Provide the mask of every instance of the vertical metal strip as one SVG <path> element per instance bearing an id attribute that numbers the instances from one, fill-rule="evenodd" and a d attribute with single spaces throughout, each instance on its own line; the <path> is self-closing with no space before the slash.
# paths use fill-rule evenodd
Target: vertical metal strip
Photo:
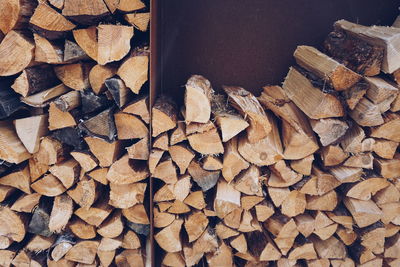
<path id="1" fill-rule="evenodd" d="M 149 99 L 150 124 L 149 126 L 150 130 L 149 147 L 150 151 L 152 146 L 153 141 L 152 134 L 152 107 L 155 101 L 158 81 L 157 57 L 158 53 L 157 35 L 158 15 L 158 0 L 150 0 L 150 12 L 151 16 L 150 21 L 150 73 L 149 82 L 150 86 Z M 153 183 L 153 179 L 150 175 L 149 181 L 150 193 L 150 209 L 149 214 L 150 218 L 150 255 L 147 256 L 151 258 L 151 266 L 155 267 L 155 255 L 154 250 L 155 246 L 154 241 L 154 212 L 153 214 L 154 206 L 153 198 L 154 194 Z"/>

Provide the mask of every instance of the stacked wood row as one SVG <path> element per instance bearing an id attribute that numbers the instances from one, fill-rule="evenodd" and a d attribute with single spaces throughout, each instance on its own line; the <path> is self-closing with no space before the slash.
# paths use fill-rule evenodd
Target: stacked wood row
<path id="1" fill-rule="evenodd" d="M 0 107 L 0 266 L 144 266 L 146 261 L 145 245 L 150 231 L 148 212 L 149 190 L 147 185 L 149 173 L 146 162 L 148 158 L 149 128 L 148 90 L 149 36 L 148 32 L 149 16 L 148 4 L 138 0 L 0 0 Z"/>
<path id="2" fill-rule="evenodd" d="M 395 77 L 400 71 L 400 28 L 377 26 L 368 27 L 341 20 L 334 23 L 334 31 L 330 33 L 321 47 L 299 46 L 294 53 L 296 64 L 290 68 L 282 86 L 265 86 L 258 98 L 244 88 L 233 86 L 223 86 L 221 95 L 216 93 L 207 79 L 199 75 L 190 76 L 185 87 L 184 102 L 180 109 L 168 96 L 160 96 L 152 108 L 152 135 L 154 139 L 148 163 L 151 176 L 155 179 L 154 212 L 155 239 L 164 256 L 160 259 L 162 266 L 349 266 L 400 266 L 400 154 L 398 150 L 400 139 L 400 105 L 399 86 Z"/>

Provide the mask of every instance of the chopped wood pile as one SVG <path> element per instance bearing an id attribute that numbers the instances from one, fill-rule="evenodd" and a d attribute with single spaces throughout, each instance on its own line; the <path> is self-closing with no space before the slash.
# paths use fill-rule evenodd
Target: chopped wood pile
<path id="1" fill-rule="evenodd" d="M 150 231 L 150 221 L 148 217 L 149 190 L 147 184 L 149 173 L 147 167 L 150 117 L 148 103 L 149 34 L 148 29 L 150 15 L 148 1 L 133 0 L 0 0 L 0 205 L 0 266 L 145 266 L 145 247 Z"/>
<path id="2" fill-rule="evenodd" d="M 169 96 L 160 96 L 152 108 L 152 135 L 154 139 L 149 158 L 149 170 L 155 179 L 154 208 L 154 238 L 164 254 L 160 260 L 164 266 L 273 266 L 400 266 L 400 154 L 397 150 L 400 140 L 400 28 L 376 26 L 368 27 L 341 20 L 334 23 L 334 31 L 330 33 L 320 49 L 308 46 L 298 46 L 294 54 L 297 65 L 291 67 L 282 86 L 265 86 L 259 98 L 241 87 L 223 86 L 224 94 L 217 94 L 207 79 L 199 75 L 191 76 L 186 84 L 183 107 L 179 108 Z"/>

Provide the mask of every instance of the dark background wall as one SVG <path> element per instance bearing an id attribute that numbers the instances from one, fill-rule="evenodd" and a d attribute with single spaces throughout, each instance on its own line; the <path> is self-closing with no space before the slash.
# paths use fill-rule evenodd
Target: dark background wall
<path id="1" fill-rule="evenodd" d="M 158 0 L 157 5 L 158 18 L 157 23 L 157 40 L 159 47 L 157 58 L 158 79 L 157 92 L 182 92 L 184 83 L 191 74 L 201 74 L 208 78 L 215 89 L 220 90 L 221 85 L 239 85 L 257 94 L 261 91 L 261 87 L 268 84 L 280 84 L 287 73 L 289 65 L 293 63 L 292 55 L 297 45 L 305 44 L 319 47 L 328 33 L 332 30 L 332 26 L 335 21 L 342 18 L 365 25 L 390 25 L 399 13 L 398 9 L 400 1 L 388 0 Z"/>

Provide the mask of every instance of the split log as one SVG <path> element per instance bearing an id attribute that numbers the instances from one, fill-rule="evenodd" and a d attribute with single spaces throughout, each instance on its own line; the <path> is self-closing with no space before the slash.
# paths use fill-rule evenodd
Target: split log
<path id="1" fill-rule="evenodd" d="M 203 161 L 202 168 L 203 166 L 203 169 L 211 171 L 221 170 L 223 167 L 223 165 L 220 159 L 216 157 L 212 156 L 207 156 Z"/>
<path id="2" fill-rule="evenodd" d="M 315 227 L 315 222 L 314 218 L 310 215 L 306 214 L 303 214 L 299 215 L 294 218 L 297 226 L 297 230 L 305 237 L 307 237 L 311 235 L 314 231 Z"/>
<path id="3" fill-rule="evenodd" d="M 29 167 L 31 183 L 35 181 L 48 171 L 49 167 L 47 164 L 40 163 L 33 157 L 29 159 Z"/>
<path id="4" fill-rule="evenodd" d="M 351 198 L 345 198 L 344 203 L 346 207 L 352 215 L 355 221 L 359 227 L 365 227 L 370 225 L 376 222 L 381 219 L 382 213 L 382 212 L 375 203 L 371 200 L 359 200 Z"/>
<path id="5" fill-rule="evenodd" d="M 65 259 L 72 261 L 81 263 L 86 264 L 91 264 L 95 261 L 96 253 L 99 243 L 98 241 L 81 241 L 76 244 L 69 250 L 65 256 Z"/>
<path id="6" fill-rule="evenodd" d="M 49 249 L 55 240 L 55 238 L 53 237 L 48 237 L 37 235 L 33 237 L 26 246 L 25 248 L 29 251 L 39 253 L 48 249 Z"/>
<path id="7" fill-rule="evenodd" d="M 155 235 L 155 239 L 162 249 L 163 248 L 165 251 L 170 252 L 177 252 L 182 250 L 182 245 L 179 234 L 183 223 L 183 220 L 179 219 L 176 219 L 173 223 L 166 227 Z"/>
<path id="8" fill-rule="evenodd" d="M 115 138 L 116 133 L 116 129 L 113 117 L 113 108 L 109 108 L 94 116 L 85 121 L 81 122 L 78 126 L 85 131 L 90 135 L 96 137 L 101 138 L 111 143 Z"/>
<path id="9" fill-rule="evenodd" d="M 146 7 L 144 3 L 140 0 L 135 0 L 131 1 L 127 0 L 120 0 L 118 4 L 117 9 L 124 12 L 131 12 L 136 11 L 142 9 Z"/>
<path id="10" fill-rule="evenodd" d="M 203 191 L 198 191 L 192 192 L 185 198 L 184 203 L 196 209 L 202 210 L 201 209 L 205 208 L 206 204 L 204 198 Z"/>
<path id="11" fill-rule="evenodd" d="M 147 185 L 146 183 L 138 183 L 124 184 L 122 185 L 118 184 L 110 183 L 110 200 L 109 204 L 115 207 L 124 209 L 129 208 L 137 204 L 143 203 L 144 199 L 144 193 L 146 189 Z"/>
<path id="12" fill-rule="evenodd" d="M 109 14 L 109 12 L 106 5 L 103 1 L 99 0 L 93 1 L 84 0 L 79 2 L 79 6 L 74 0 L 64 0 L 64 6 L 63 4 L 62 14 L 68 18 L 78 23 L 83 24 L 92 24 L 98 22 Z"/>
<path id="13" fill-rule="evenodd" d="M 121 247 L 128 249 L 137 249 L 141 247 L 140 241 L 136 233 L 130 230 L 128 230 L 124 235 L 122 242 Z"/>
<path id="14" fill-rule="evenodd" d="M 323 92 L 318 88 L 314 87 L 310 81 L 307 78 L 294 68 L 290 68 L 288 75 L 287 75 L 283 84 L 283 88 L 288 96 L 309 118 L 314 119 L 320 119 L 332 117 L 342 117 L 344 114 L 343 106 L 335 96 Z M 299 90 L 300 87 L 303 90 Z"/>
<path id="15" fill-rule="evenodd" d="M 225 113 L 214 113 L 216 123 L 221 131 L 222 139 L 223 142 L 227 142 L 237 135 L 249 126 L 249 125 L 241 116 L 233 114 Z"/>
<path id="16" fill-rule="evenodd" d="M 76 203 L 81 207 L 86 209 L 92 206 L 93 204 L 98 198 L 100 194 L 99 189 L 97 184 L 93 179 L 89 179 L 85 176 L 80 179 L 80 180 L 76 185 L 74 188 L 68 190 L 67 192 L 68 196 L 72 198 L 72 200 Z"/>
<path id="17" fill-rule="evenodd" d="M 101 224 L 97 230 L 98 234 L 102 236 L 104 238 L 115 238 L 119 236 L 122 232 L 124 227 L 121 217 L 121 211 L 116 210 L 113 214 L 112 214 Z"/>
<path id="18" fill-rule="evenodd" d="M 338 28 L 343 30 L 350 35 L 354 36 L 363 40 L 373 46 L 378 46 L 384 49 L 382 64 L 381 69 L 386 73 L 392 73 L 400 68 L 398 50 L 396 45 L 398 41 L 400 34 L 400 29 L 393 27 L 373 26 L 369 27 L 360 25 L 344 20 L 340 20 L 334 23 L 335 28 Z"/>
<path id="19" fill-rule="evenodd" d="M 344 244 L 333 236 L 325 240 L 321 240 L 317 238 L 316 238 L 312 240 L 314 245 L 314 247 L 317 253 L 320 258 L 331 259 L 338 259 L 345 258 L 346 256 L 346 250 Z"/>
<path id="20" fill-rule="evenodd" d="M 14 203 L 10 208 L 12 210 L 18 212 L 22 212 L 31 213 L 35 207 L 36 206 L 39 204 L 39 201 L 41 197 L 41 195 L 37 193 L 34 193 L 30 194 L 26 194 L 17 199 Z"/>
<path id="21" fill-rule="evenodd" d="M 10 208 L 1 206 L 0 209 L 0 221 L 2 226 L 0 231 L 2 236 L 6 236 L 12 240 L 17 242 L 21 242 L 24 238 L 26 233 L 26 228 L 25 219 L 19 214 L 11 210 Z"/>
<path id="22" fill-rule="evenodd" d="M 216 213 L 216 214 L 219 218 L 223 218 L 236 208 L 240 207 L 240 192 L 236 190 L 233 186 L 223 181 L 219 181 L 217 187 L 217 191 L 216 196 L 214 200 L 214 209 Z"/>
<path id="23" fill-rule="evenodd" d="M 133 36 L 133 27 L 129 26 L 117 25 L 104 25 L 106 24 L 97 26 L 98 32 L 98 46 L 97 61 L 100 65 L 104 65 L 110 62 L 121 60 L 125 55 L 127 55 L 130 49 L 130 41 Z"/>
<path id="24" fill-rule="evenodd" d="M 122 111 L 125 113 L 127 113 L 135 115 L 140 116 L 143 121 L 147 124 L 151 123 L 150 122 L 150 117 L 148 103 L 148 96 L 144 96 L 137 99 L 136 99 L 130 103 L 127 104 Z"/>
<path id="25" fill-rule="evenodd" d="M 32 154 L 37 152 L 39 149 L 40 138 L 46 135 L 48 131 L 47 130 L 48 124 L 47 119 L 49 118 L 45 115 L 40 115 L 36 116 L 30 117 L 15 120 L 14 123 L 15 129 L 18 136 L 28 152 Z"/>
<path id="26" fill-rule="evenodd" d="M 33 27 L 36 30 L 44 37 L 52 40 L 61 38 L 65 36 L 67 31 L 70 31 L 77 26 L 71 22 L 62 15 L 48 5 L 44 3 L 40 3 L 35 10 L 29 22 Z"/>
<path id="27" fill-rule="evenodd" d="M 32 193 L 31 192 L 30 185 L 30 180 L 29 165 L 27 165 L 24 167 L 0 178 L 0 184 L 3 185 L 10 186 L 18 189 L 28 194 Z"/>
<path id="28" fill-rule="evenodd" d="M 213 90 L 210 83 L 207 79 L 200 75 L 192 75 L 186 83 L 185 98 L 185 116 L 186 124 L 193 122 L 202 123 L 206 123 L 209 121 L 211 113 L 211 99 L 213 92 Z"/>
<path id="29" fill-rule="evenodd" d="M 372 154 L 373 153 L 360 153 L 349 158 L 344 162 L 343 166 L 368 169 L 373 169 L 373 162 L 374 158 Z"/>
<path id="30" fill-rule="evenodd" d="M 154 212 L 154 227 L 158 228 L 162 228 L 166 227 L 172 223 L 175 219 L 175 215 L 169 213 L 163 212 L 158 211 L 158 209 L 155 209 Z"/>
<path id="31" fill-rule="evenodd" d="M 269 119 L 271 122 L 271 127 L 272 129 L 268 136 L 255 143 L 251 143 L 246 136 L 241 136 L 238 141 L 238 150 L 240 154 L 243 158 L 249 162 L 258 166 L 263 166 L 270 165 L 275 163 L 283 158 L 282 152 L 283 152 L 282 146 L 278 130 L 276 123 L 272 116 L 268 112 Z"/>
<path id="32" fill-rule="evenodd" d="M 275 217 L 273 216 L 267 221 L 266 228 L 275 236 L 274 241 L 277 246 L 282 254 L 283 255 L 287 255 L 287 254 L 293 245 L 295 239 L 299 233 L 297 229 L 296 225 L 293 219 L 287 220 L 287 217 Z"/>
<path id="33" fill-rule="evenodd" d="M 49 3 L 56 8 L 61 9 L 62 9 L 64 5 L 64 1 L 66 0 L 49 0 Z"/>
<path id="34" fill-rule="evenodd" d="M 50 237 L 52 234 L 49 229 L 48 224 L 49 226 L 49 222 L 51 207 L 51 202 L 50 198 L 43 197 L 40 201 L 38 206 L 34 209 L 32 216 L 29 222 L 27 230 L 29 233 L 38 234 L 43 236 Z"/>
<path id="35" fill-rule="evenodd" d="M 174 145 L 181 142 L 185 140 L 187 140 L 185 125 L 185 123 L 183 122 L 177 122 L 177 125 L 175 129 L 171 132 L 170 139 L 170 145 Z"/>
<path id="36" fill-rule="evenodd" d="M 368 83 L 369 87 L 367 91 L 366 96 L 375 104 L 379 106 L 382 113 L 388 111 L 391 107 L 392 102 L 395 100 L 398 94 L 398 89 L 394 86 L 384 80 L 380 78 L 374 77 L 366 77 L 365 80 Z"/>
<path id="37" fill-rule="evenodd" d="M 71 198 L 67 195 L 63 194 L 64 195 L 56 196 L 54 199 L 53 205 L 49 220 L 49 224 L 48 226 L 50 231 L 59 233 L 60 232 L 65 228 L 73 213 L 73 202 Z"/>
<path id="38" fill-rule="evenodd" d="M 54 69 L 56 75 L 63 83 L 65 85 L 73 89 L 81 91 L 90 88 L 89 82 L 88 75 L 89 77 L 89 72 L 92 66 L 91 64 L 79 63 L 75 64 L 70 64 L 58 66 L 57 65 Z"/>
<path id="39" fill-rule="evenodd" d="M 43 107 L 47 105 L 48 105 L 48 101 L 66 93 L 69 91 L 67 87 L 62 84 L 56 86 L 41 92 L 37 93 L 33 95 L 21 98 L 21 101 L 31 106 L 36 107 Z"/>
<path id="40" fill-rule="evenodd" d="M 131 222 L 138 224 L 149 225 L 150 223 L 149 218 L 147 214 L 147 212 L 143 204 L 137 204 L 127 209 L 123 209 L 122 212 L 123 216 Z"/>
<path id="41" fill-rule="evenodd" d="M 341 164 L 344 161 L 349 157 L 348 153 L 344 152 L 342 148 L 338 145 L 330 145 L 323 147 L 321 150 L 321 154 L 320 154 L 324 164 L 324 166 L 333 166 Z"/>
<path id="42" fill-rule="evenodd" d="M 115 124 L 117 131 L 117 135 L 119 140 L 135 139 L 139 139 L 146 138 L 148 135 L 148 131 L 149 131 L 147 127 L 140 119 L 133 115 L 120 112 L 114 114 L 114 118 Z"/>
<path id="43" fill-rule="evenodd" d="M 73 148 L 77 150 L 83 150 L 86 148 L 82 136 L 83 134 L 78 127 L 66 127 L 68 128 L 64 128 L 51 132 L 51 137 L 63 143 L 71 148 Z"/>
<path id="44" fill-rule="evenodd" d="M 73 127 L 77 125 L 76 120 L 73 115 L 69 112 L 68 111 L 64 112 L 57 108 L 55 103 L 53 101 L 51 104 L 50 102 L 49 113 L 49 117 L 48 122 L 49 120 L 49 124 L 48 128 L 52 131 L 55 130 L 69 127 Z"/>
<path id="45" fill-rule="evenodd" d="M 150 173 L 154 174 L 155 170 L 159 163 L 164 153 L 164 151 L 159 149 L 152 149 L 149 156 L 148 165 Z M 165 164 L 165 163 L 161 165 L 165 165 L 162 167 L 160 165 L 160 168 L 164 168 L 167 170 L 172 170 L 172 172 L 170 171 L 165 172 L 169 174 L 171 173 L 174 173 L 173 169 L 166 165 L 173 165 L 171 164 Z"/>
<path id="46" fill-rule="evenodd" d="M 312 169 L 312 174 L 313 174 L 309 180 L 303 185 L 300 191 L 309 195 L 316 195 L 321 196 L 329 192 L 337 187 L 342 183 L 336 179 L 333 175 L 326 173 L 314 166 Z"/>
<path id="47" fill-rule="evenodd" d="M 207 125 L 211 126 L 207 130 L 203 131 L 199 131 L 194 133 L 187 136 L 190 146 L 196 151 L 204 155 L 224 153 L 224 148 L 222 144 L 221 139 L 217 130 L 214 124 L 210 121 Z"/>
<path id="48" fill-rule="evenodd" d="M 363 75 L 370 76 L 374 76 L 380 73 L 384 53 L 382 47 L 372 45 L 363 40 L 358 38 L 355 36 L 340 29 L 340 27 L 335 27 L 335 31 L 331 32 L 325 40 L 324 47 L 327 53 L 332 57 L 342 63 L 352 70 Z"/>
<path id="49" fill-rule="evenodd" d="M 96 96 L 93 92 L 89 91 L 80 91 L 81 99 L 81 107 L 80 107 L 83 114 L 93 114 L 97 111 L 98 112 L 108 108 L 112 103 L 112 99 L 109 99 L 106 95 L 102 95 Z"/>
<path id="50" fill-rule="evenodd" d="M 258 142 L 266 137 L 270 134 L 272 127 L 270 119 L 265 113 L 264 109 L 263 109 L 255 96 L 241 87 L 230 87 L 224 86 L 224 90 L 228 96 L 229 100 L 233 107 L 239 111 L 244 117 L 248 117 L 250 126 L 246 128 L 248 140 L 252 143 Z"/>
<path id="51" fill-rule="evenodd" d="M 326 146 L 336 142 L 338 140 L 345 135 L 346 132 L 349 127 L 345 122 L 340 120 L 334 119 L 323 119 L 319 120 L 311 120 L 311 126 L 313 130 L 313 131 L 317 133 L 320 139 L 321 145 Z"/>
<path id="52" fill-rule="evenodd" d="M 334 175 L 337 180 L 342 183 L 349 183 L 358 181 L 361 177 L 362 173 L 362 169 L 360 168 L 356 168 L 340 166 L 336 166 L 338 167 L 330 168 L 329 170 L 332 175 Z"/>
<path id="53" fill-rule="evenodd" d="M 125 85 L 125 84 L 121 79 L 117 78 L 110 78 L 106 80 L 105 79 L 105 84 L 108 90 L 111 94 L 115 102 L 119 108 L 120 108 L 125 105 L 128 101 L 131 95 L 130 91 L 128 89 Z"/>
<path id="54" fill-rule="evenodd" d="M 365 82 L 361 81 L 342 93 L 342 95 L 346 102 L 348 107 L 352 110 L 353 110 L 360 100 L 364 97 L 366 93 L 368 88 L 368 84 Z"/>
<path id="55" fill-rule="evenodd" d="M 115 262 L 117 266 L 125 266 L 134 267 L 132 266 L 144 267 L 144 259 L 141 251 L 139 250 L 125 250 L 123 251 L 115 257 Z M 136 264 L 132 265 L 133 261 Z"/>
<path id="56" fill-rule="evenodd" d="M 399 144 L 398 142 L 395 142 L 387 140 L 379 139 L 375 139 L 375 142 L 373 146 L 373 152 L 374 152 L 380 157 L 386 159 L 393 159 L 394 156 L 396 151 Z"/>
<path id="57" fill-rule="evenodd" d="M 74 38 L 77 43 L 85 52 L 88 56 L 97 61 L 98 55 L 97 31 L 96 27 L 92 26 L 84 29 L 77 29 L 72 31 Z"/>
<path id="58" fill-rule="evenodd" d="M 166 151 L 169 149 L 169 138 L 167 133 L 163 133 L 155 138 L 152 145 L 154 149 L 155 148 L 160 149 Z"/>
<path id="59" fill-rule="evenodd" d="M 124 61 L 118 69 L 117 74 L 124 82 L 129 89 L 135 94 L 139 94 L 142 87 L 148 79 L 149 63 L 149 51 L 147 47 L 142 49 L 138 49 L 133 51 L 130 57 Z"/>
<path id="60" fill-rule="evenodd" d="M 34 55 L 34 49 L 35 47 L 32 40 L 26 37 L 21 33 L 16 31 L 9 31 L 0 44 L 0 76 L 8 76 L 16 74 L 24 70 L 30 64 L 33 59 Z"/>
<path id="61" fill-rule="evenodd" d="M 289 188 L 284 188 L 268 187 L 268 193 L 274 205 L 277 207 L 281 206 L 282 203 L 287 197 L 290 193 L 290 192 Z"/>
<path id="62" fill-rule="evenodd" d="M 256 166 L 252 165 L 247 169 L 240 174 L 239 174 L 235 180 L 234 186 L 236 190 L 237 190 L 247 195 L 252 195 L 261 196 L 263 195 L 261 186 L 261 182 L 262 182 L 260 178 L 261 174 L 260 168 Z"/>
<path id="63" fill-rule="evenodd" d="M 290 167 L 295 171 L 301 174 L 305 175 L 309 175 L 311 174 L 311 170 L 314 159 L 314 155 L 313 154 L 311 155 L 299 160 L 295 160 L 290 162 Z"/>
<path id="64" fill-rule="evenodd" d="M 298 46 L 294 54 L 297 64 L 309 71 L 314 73 L 321 79 L 327 80 L 334 89 L 338 91 L 346 90 L 353 86 L 357 82 L 361 79 L 361 76 L 357 74 L 338 62 L 322 53 L 316 49 L 312 47 L 308 46 Z"/>
<path id="65" fill-rule="evenodd" d="M 204 170 L 201 166 L 196 160 L 192 160 L 189 165 L 188 168 L 188 172 L 192 177 L 195 182 L 199 185 L 204 192 L 207 191 L 215 186 L 217 182 L 220 175 L 220 171 L 210 171 Z"/>
<path id="66" fill-rule="evenodd" d="M 321 196 L 307 196 L 306 200 L 307 202 L 306 209 L 310 210 L 331 211 L 335 209 L 338 203 L 338 197 L 336 191 L 333 190 Z"/>
<path id="67" fill-rule="evenodd" d="M 102 223 L 111 213 L 113 209 L 113 207 L 108 204 L 108 199 L 106 198 L 99 198 L 101 199 L 88 209 L 80 208 L 74 211 L 74 214 L 87 223 L 94 226 L 99 227 Z M 88 227 L 84 227 L 83 230 L 84 230 Z M 82 226 L 77 226 L 77 227 L 81 227 Z M 77 224 L 81 225 L 81 223 Z"/>
<path id="68" fill-rule="evenodd" d="M 88 145 L 90 150 L 97 159 L 99 162 L 99 166 L 102 167 L 108 167 L 112 165 L 122 153 L 122 143 L 119 141 L 115 141 L 111 143 L 105 141 L 101 139 L 93 137 L 85 137 L 84 139 L 85 141 Z"/>
<path id="69" fill-rule="evenodd" d="M 380 125 L 384 123 L 379 107 L 371 102 L 366 98 L 362 98 L 352 111 L 349 113 L 350 117 L 354 120 L 361 126 L 376 126 Z"/>
<path id="70" fill-rule="evenodd" d="M 63 185 L 55 176 L 51 174 L 47 174 L 47 175 L 31 184 L 31 188 L 38 193 L 42 195 L 52 197 L 60 195 L 64 192 L 66 191 L 66 189 Z"/>
<path id="71" fill-rule="evenodd" d="M 147 31 L 150 19 L 150 14 L 149 12 L 147 13 L 139 13 L 125 14 L 124 17 L 126 21 L 136 28 L 143 32 L 145 32 Z"/>
<path id="72" fill-rule="evenodd" d="M 2 21 L 0 23 L 0 29 L 5 35 L 9 32 L 14 29 L 22 29 L 28 26 L 28 22 L 33 13 L 35 7 L 35 3 L 28 0 L 22 0 L 24 1 L 16 0 L 11 1 L 5 1 L 0 4 L 0 16 L 2 17 Z"/>
<path id="73" fill-rule="evenodd" d="M 133 159 L 142 160 L 149 160 L 150 153 L 149 148 L 149 141 L 147 137 L 141 139 L 140 140 L 129 147 L 126 148 L 127 152 L 128 152 L 129 158 Z"/>
<path id="74" fill-rule="evenodd" d="M 57 239 L 55 245 L 54 243 L 54 248 L 52 248 L 51 253 L 51 257 L 54 261 L 58 261 L 64 257 L 67 252 L 71 249 L 74 243 L 71 239 L 71 236 L 69 235 L 60 235 Z"/>
<path id="75" fill-rule="evenodd" d="M 283 214 L 289 217 L 294 217 L 300 214 L 304 213 L 307 204 L 306 199 L 304 194 L 296 190 L 292 190 L 288 195 L 286 199 L 282 202 L 282 206 L 281 210 Z"/>
<path id="76" fill-rule="evenodd" d="M 387 113 L 384 117 L 384 123 L 380 125 L 371 129 L 371 134 L 370 134 L 372 137 L 381 138 L 392 141 L 396 142 L 400 142 L 400 136 L 398 132 L 398 130 L 400 126 L 400 117 L 398 114 L 394 113 Z"/>
<path id="77" fill-rule="evenodd" d="M 63 50 L 62 46 L 57 43 L 51 42 L 49 41 L 45 38 L 39 35 L 34 33 L 35 49 L 35 61 L 38 62 L 42 62 L 52 64 L 59 64 L 63 63 Z"/>
<path id="78" fill-rule="evenodd" d="M 108 170 L 108 168 L 97 168 L 85 174 L 87 175 L 87 176 L 104 185 L 107 185 L 108 183 L 108 179 L 107 181 L 106 177 Z"/>
<path id="79" fill-rule="evenodd" d="M 190 149 L 182 145 L 175 145 L 169 147 L 168 151 L 172 159 L 178 167 L 180 171 L 180 174 L 185 174 L 186 171 L 195 155 Z"/>
<path id="80" fill-rule="evenodd" d="M 42 91 L 49 88 L 56 86 L 57 82 L 55 74 L 51 66 L 47 65 L 43 65 L 41 66 L 37 66 L 24 69 L 22 72 L 14 82 L 11 87 L 15 90 L 14 91 L 25 97 L 31 94 Z"/>
<path id="81" fill-rule="evenodd" d="M 138 161 L 130 161 L 128 155 L 126 154 L 111 165 L 107 174 L 107 179 L 112 183 L 120 185 L 129 184 L 140 181 L 145 179 L 149 176 L 149 172 L 147 168 L 145 163 Z"/>
<path id="82" fill-rule="evenodd" d="M 31 156 L 17 136 L 15 132 L 11 123 L 4 121 L 0 123 L 0 157 L 1 159 L 11 163 L 20 163 L 30 158 Z"/>
<path id="83" fill-rule="evenodd" d="M 81 104 L 81 98 L 79 92 L 75 91 L 71 91 L 67 93 L 63 95 L 62 95 L 55 100 L 54 103 L 57 108 L 63 112 L 67 112 L 76 108 L 80 106 Z"/>
<path id="84" fill-rule="evenodd" d="M 155 137 L 162 133 L 172 129 L 176 127 L 177 123 L 177 113 L 175 105 L 172 100 L 166 97 L 159 97 L 156 101 L 152 109 L 152 136 Z"/>
<path id="85" fill-rule="evenodd" d="M 77 217 L 73 217 L 68 224 L 68 228 L 73 234 L 79 238 L 84 239 L 91 239 L 96 237 L 96 231 L 94 226 L 89 224 L 82 220 Z"/>
<path id="86" fill-rule="evenodd" d="M 282 137 L 285 150 L 284 155 L 286 159 L 301 159 L 313 153 L 319 148 L 314 134 L 311 128 L 307 118 L 299 109 L 287 96 L 284 90 L 278 86 L 265 86 L 261 95 L 258 99 L 266 108 L 271 109 L 274 113 L 276 115 L 282 119 Z"/>
<path id="87" fill-rule="evenodd" d="M 81 172 L 82 170 L 84 174 L 85 173 L 92 170 L 97 167 L 98 163 L 95 157 L 90 153 L 82 151 L 73 151 L 70 153 L 73 158 L 78 162 L 81 167 Z"/>
<path id="88" fill-rule="evenodd" d="M 347 132 L 346 134 L 341 141 L 341 146 L 345 152 L 354 153 L 358 153 L 363 152 L 362 149 L 362 142 L 365 138 L 365 134 L 362 128 L 361 128 L 357 125 L 353 125 Z"/>
<path id="89" fill-rule="evenodd" d="M 399 177 L 400 177 L 400 165 L 399 167 L 400 159 L 399 154 L 396 154 L 393 159 L 387 159 L 389 160 L 382 159 L 378 159 L 378 158 L 374 160 L 374 167 L 377 171 L 379 173 L 384 177 L 389 179 L 393 179 Z"/>
<path id="90" fill-rule="evenodd" d="M 105 81 L 110 78 L 114 76 L 116 72 L 116 68 L 106 65 L 104 66 L 100 65 L 96 65 L 90 70 L 89 75 L 89 82 L 93 91 L 95 94 L 99 94 L 105 91 L 106 90 Z"/>

